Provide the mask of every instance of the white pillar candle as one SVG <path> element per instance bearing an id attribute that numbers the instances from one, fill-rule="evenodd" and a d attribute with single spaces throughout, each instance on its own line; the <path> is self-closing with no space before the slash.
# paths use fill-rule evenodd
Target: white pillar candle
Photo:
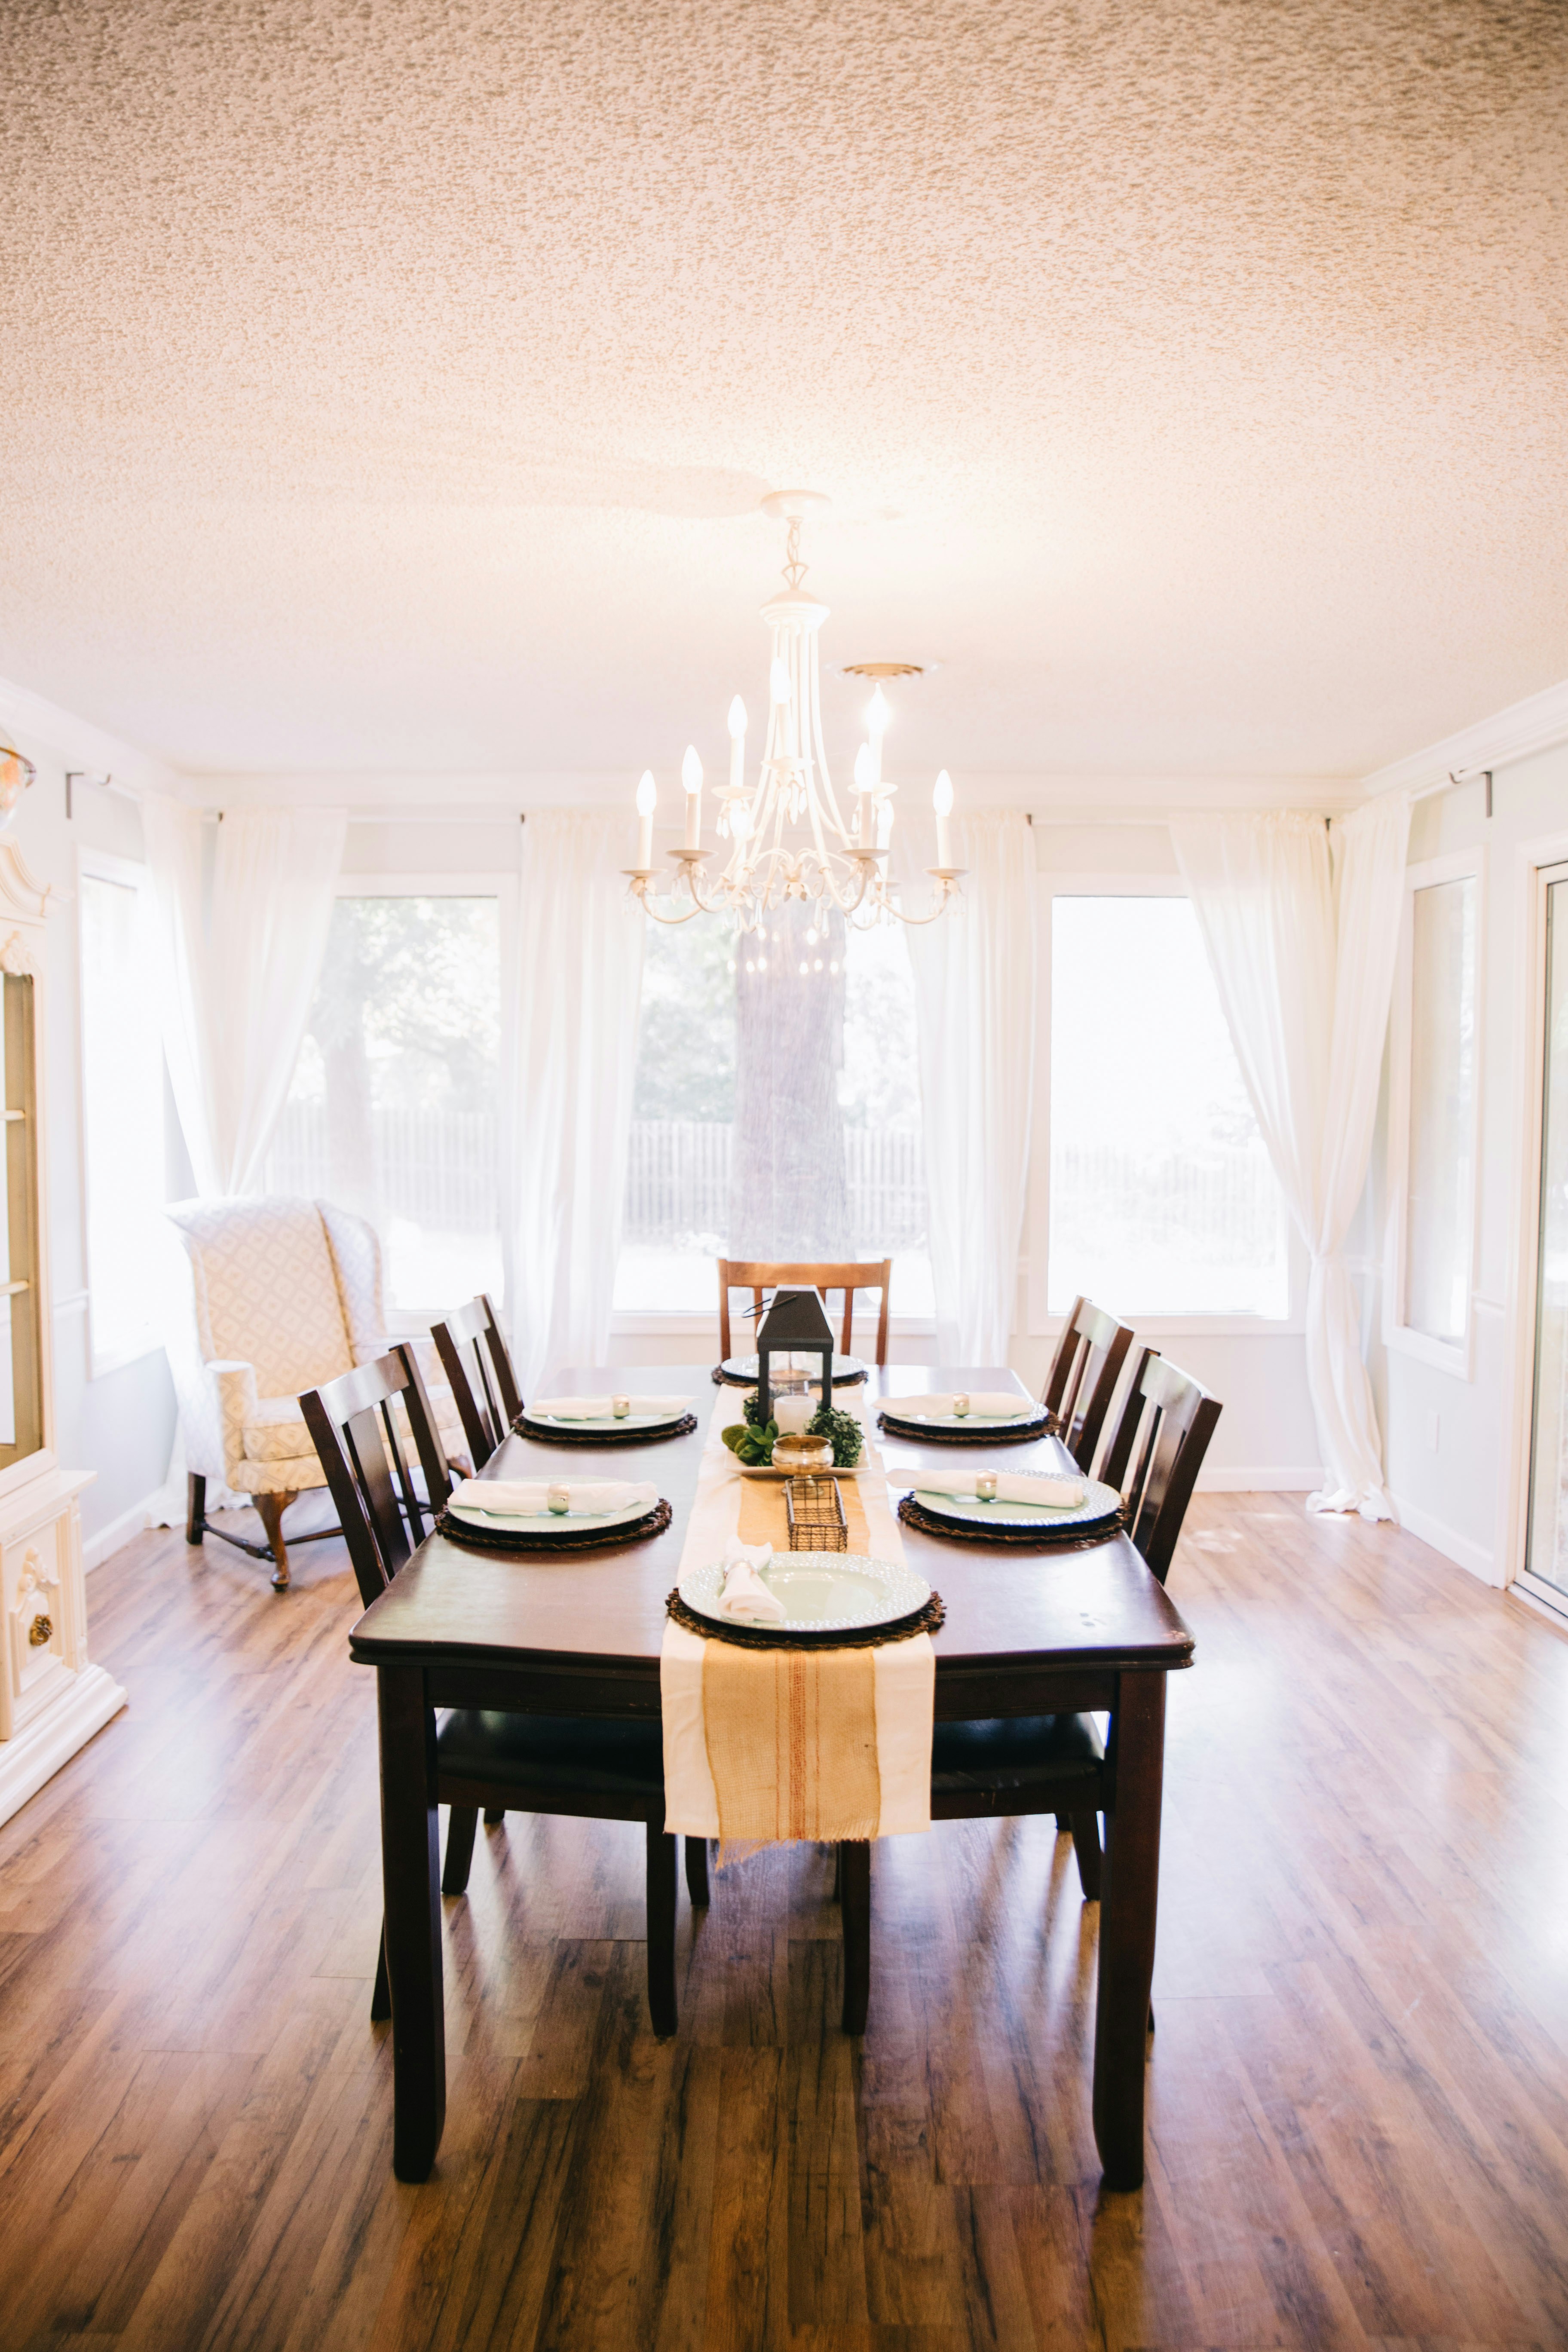
<path id="1" fill-rule="evenodd" d="M 945 770 L 940 772 L 933 790 L 932 803 L 936 820 L 936 864 L 939 868 L 949 869 L 952 865 L 950 832 L 950 820 L 953 801 L 953 789 L 949 773 Z"/>
<path id="2" fill-rule="evenodd" d="M 645 771 L 637 787 L 636 801 L 639 822 L 637 866 L 638 871 L 647 872 L 652 868 L 653 818 L 657 802 L 657 790 L 651 771 Z"/>
<path id="3" fill-rule="evenodd" d="M 730 789 L 734 794 L 744 791 L 744 751 L 747 718 L 744 703 L 738 695 L 731 701 L 728 716 L 728 727 L 731 741 Z"/>
<path id="4" fill-rule="evenodd" d="M 694 746 L 689 745 L 682 761 L 682 779 L 686 798 L 684 847 L 690 852 L 700 847 L 700 810 L 703 773 L 700 761 Z"/>
<path id="5" fill-rule="evenodd" d="M 773 1417 L 780 1433 L 804 1434 L 817 1409 L 816 1400 L 809 1395 L 787 1394 L 773 1400 Z"/>

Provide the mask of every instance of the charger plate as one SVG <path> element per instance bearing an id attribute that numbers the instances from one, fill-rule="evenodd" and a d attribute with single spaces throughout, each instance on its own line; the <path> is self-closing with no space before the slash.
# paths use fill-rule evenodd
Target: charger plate
<path id="1" fill-rule="evenodd" d="M 1097 1480 L 1087 1480 L 1085 1495 L 1079 1504 L 1063 1507 L 999 1499 L 986 1502 L 976 1496 L 956 1496 L 920 1486 L 918 1474 L 910 1480 L 910 1490 L 921 1508 L 938 1517 L 989 1529 L 997 1528 L 1079 1531 L 1086 1526 L 1100 1526 L 1121 1510 L 1121 1496 L 1116 1488 Z"/>
<path id="2" fill-rule="evenodd" d="M 512 1532 L 497 1525 L 483 1527 L 456 1517 L 449 1508 L 443 1509 L 435 1521 L 437 1531 L 459 1545 L 482 1551 L 539 1555 L 597 1549 L 645 1540 L 668 1530 L 673 1517 L 669 1501 L 661 1498 L 652 1509 L 626 1522 L 605 1526 L 582 1520 L 556 1520 L 571 1528 L 571 1533 L 553 1535 Z"/>
<path id="3" fill-rule="evenodd" d="M 746 1624 L 745 1631 L 761 1636 L 790 1638 L 876 1629 L 895 1624 L 923 1609 L 931 1597 L 930 1585 L 901 1562 L 850 1552 L 775 1552 L 761 1579 L 785 1608 L 785 1621 L 779 1626 Z M 718 1605 L 725 1577 L 722 1561 L 689 1570 L 680 1578 L 677 1591 L 682 1603 L 707 1625 L 729 1626 Z"/>
<path id="4" fill-rule="evenodd" d="M 939 1421 L 900 1417 L 894 1409 L 885 1406 L 879 1413 L 879 1425 L 887 1433 L 914 1441 L 970 1446 L 1029 1443 L 1049 1433 L 1053 1420 L 1043 1406 L 1036 1407 L 1027 1419 L 1016 1422 L 991 1419 L 981 1421 L 971 1418 Z"/>
<path id="5" fill-rule="evenodd" d="M 984 1526 L 937 1515 L 909 1493 L 896 1506 L 899 1521 L 918 1530 L 955 1541 L 1010 1546 L 1038 1550 L 1085 1549 L 1102 1543 L 1121 1528 L 1125 1521 L 1120 1504 L 1116 1511 L 1090 1526 L 1080 1521 L 1053 1528 L 995 1521 Z"/>
<path id="6" fill-rule="evenodd" d="M 711 1377 L 715 1384 L 727 1384 L 752 1387 L 756 1385 L 760 1375 L 759 1358 L 753 1354 L 748 1357 L 732 1357 L 722 1360 L 713 1370 Z M 866 1381 L 868 1368 L 863 1360 L 852 1355 L 841 1355 L 836 1352 L 833 1360 L 832 1377 L 835 1387 L 855 1384 Z M 819 1377 L 810 1385 L 820 1386 L 820 1359 L 818 1355 L 814 1368 L 805 1364 L 791 1367 L 786 1364 L 781 1368 L 795 1374 L 807 1373 L 815 1368 Z M 779 1359 L 770 1359 L 777 1364 Z"/>
<path id="7" fill-rule="evenodd" d="M 945 1621 L 945 1603 L 934 1590 L 922 1608 L 896 1622 L 873 1628 L 821 1633 L 792 1633 L 776 1629 L 759 1629 L 732 1621 L 714 1621 L 699 1616 L 686 1606 L 676 1590 L 667 1596 L 667 1612 L 671 1621 L 697 1635 L 747 1648 L 801 1651 L 875 1647 L 904 1641 L 923 1633 L 938 1633 Z"/>
<path id="8" fill-rule="evenodd" d="M 542 1420 L 522 1410 L 510 1425 L 521 1436 L 554 1445 L 604 1446 L 656 1443 L 693 1433 L 699 1425 L 695 1415 L 687 1412 L 676 1419 L 637 1426 L 630 1422 L 610 1420 L 603 1423 Z"/>

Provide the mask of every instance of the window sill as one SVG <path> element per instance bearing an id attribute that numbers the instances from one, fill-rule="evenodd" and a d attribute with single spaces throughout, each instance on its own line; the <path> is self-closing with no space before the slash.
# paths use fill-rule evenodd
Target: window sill
<path id="1" fill-rule="evenodd" d="M 89 1381 L 93 1381 L 112 1375 L 163 1351 L 163 1341 L 156 1336 L 151 1336 L 143 1340 L 133 1343 L 119 1350 L 100 1354 L 94 1351 L 89 1358 Z"/>
<path id="2" fill-rule="evenodd" d="M 612 1316 L 611 1333 L 613 1338 L 662 1337 L 693 1339 L 706 1331 L 717 1337 L 717 1310 L 708 1308 L 700 1310 L 617 1311 Z M 894 1316 L 889 1318 L 890 1338 L 933 1338 L 936 1328 L 934 1319 Z M 875 1352 L 875 1323 L 861 1336 L 863 1351 Z"/>
<path id="3" fill-rule="evenodd" d="M 1254 1316 L 1185 1314 L 1143 1315 L 1118 1301 L 1114 1311 L 1121 1321 L 1131 1325 L 1138 1339 L 1151 1341 L 1180 1338 L 1229 1339 L 1240 1338 L 1272 1339 L 1295 1338 L 1304 1336 L 1304 1319 L 1298 1315 L 1277 1319 Z M 1058 1313 L 1032 1332 L 1031 1337 L 1055 1339 L 1064 1327 L 1065 1314 Z"/>
<path id="4" fill-rule="evenodd" d="M 1443 1341 L 1407 1327 L 1394 1325 L 1384 1327 L 1384 1345 L 1391 1350 L 1466 1383 L 1473 1381 L 1474 1374 L 1472 1340 L 1468 1332 L 1461 1341 Z"/>

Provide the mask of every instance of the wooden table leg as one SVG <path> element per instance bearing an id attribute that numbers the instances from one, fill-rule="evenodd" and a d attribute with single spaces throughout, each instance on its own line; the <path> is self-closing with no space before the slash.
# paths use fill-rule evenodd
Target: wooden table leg
<path id="1" fill-rule="evenodd" d="M 1165 1693 L 1163 1672 L 1122 1672 L 1115 1725 L 1115 1806 L 1108 1820 L 1102 1881 L 1093 2088 L 1093 2123 L 1108 2189 L 1136 2189 L 1143 2180 L 1146 2042 L 1156 1932 Z"/>
<path id="2" fill-rule="evenodd" d="M 429 2176 L 442 2136 L 446 2099 L 438 1826 L 433 1712 L 426 1703 L 424 1675 L 419 1667 L 381 1665 L 377 1669 L 380 1743 L 385 1951 L 391 1991 L 395 2095 L 394 2171 L 402 2181 L 422 2181 Z"/>
<path id="3" fill-rule="evenodd" d="M 868 2021 L 870 1964 L 869 1842 L 842 1842 L 838 1847 L 842 1917 L 844 1990 L 842 2029 L 847 2036 L 864 2035 Z"/>

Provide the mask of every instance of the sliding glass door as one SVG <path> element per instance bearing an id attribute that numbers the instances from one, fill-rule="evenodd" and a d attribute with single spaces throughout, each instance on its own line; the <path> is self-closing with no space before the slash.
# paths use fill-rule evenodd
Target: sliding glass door
<path id="1" fill-rule="evenodd" d="M 1534 1381 L 1526 1569 L 1533 1577 L 1568 1596 L 1568 869 L 1567 866 L 1543 871 L 1545 937 L 1545 1000 L 1543 1031 L 1540 1217 L 1537 1263 Z"/>

